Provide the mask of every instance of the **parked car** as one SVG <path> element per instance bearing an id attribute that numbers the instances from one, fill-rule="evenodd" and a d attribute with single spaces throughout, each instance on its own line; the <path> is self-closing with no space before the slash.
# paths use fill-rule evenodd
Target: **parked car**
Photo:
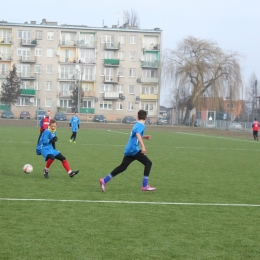
<path id="1" fill-rule="evenodd" d="M 60 121 L 66 121 L 67 119 L 65 114 L 61 112 L 57 112 L 54 117 L 55 120 Z"/>
<path id="2" fill-rule="evenodd" d="M 27 111 L 22 111 L 20 114 L 20 119 L 30 119 L 31 117 L 30 113 Z"/>
<path id="3" fill-rule="evenodd" d="M 197 127 L 201 126 L 201 120 L 199 119 L 195 119 L 194 121 L 194 127 Z M 192 120 L 189 120 L 186 124 L 186 126 L 193 126 L 192 124 Z"/>
<path id="4" fill-rule="evenodd" d="M 149 117 L 147 117 L 145 121 L 145 124 L 151 124 L 152 122 L 151 118 Z"/>
<path id="5" fill-rule="evenodd" d="M 136 119 L 132 116 L 126 116 L 122 119 L 122 123 L 132 124 L 136 123 Z"/>
<path id="6" fill-rule="evenodd" d="M 103 115 L 95 115 L 93 121 L 96 122 L 104 122 L 105 124 L 106 120 L 106 117 Z"/>
<path id="7" fill-rule="evenodd" d="M 46 111 L 44 110 L 37 110 L 35 114 L 34 119 L 37 120 L 37 119 L 40 120 L 46 115 Z"/>
<path id="8" fill-rule="evenodd" d="M 235 123 L 232 123 L 229 127 L 230 130 L 242 130 L 243 128 L 241 123 L 233 122 Z"/>
<path id="9" fill-rule="evenodd" d="M 160 118 L 158 118 L 156 122 L 157 125 L 167 125 L 168 123 L 167 119 L 162 117 Z"/>
<path id="10" fill-rule="evenodd" d="M 13 119 L 14 117 L 14 113 L 13 115 L 12 111 L 8 110 L 4 110 L 6 111 L 3 111 L 1 116 L 2 118 L 6 118 Z"/>

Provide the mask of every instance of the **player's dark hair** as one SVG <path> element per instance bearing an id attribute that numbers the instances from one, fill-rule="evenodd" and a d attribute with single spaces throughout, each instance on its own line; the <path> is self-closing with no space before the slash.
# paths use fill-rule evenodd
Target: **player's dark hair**
<path id="1" fill-rule="evenodd" d="M 56 120 L 52 119 L 51 119 L 49 124 L 52 125 L 50 124 L 56 123 Z"/>
<path id="2" fill-rule="evenodd" d="M 147 112 L 144 110 L 139 110 L 138 113 L 138 119 L 141 120 L 145 120 L 147 116 Z"/>

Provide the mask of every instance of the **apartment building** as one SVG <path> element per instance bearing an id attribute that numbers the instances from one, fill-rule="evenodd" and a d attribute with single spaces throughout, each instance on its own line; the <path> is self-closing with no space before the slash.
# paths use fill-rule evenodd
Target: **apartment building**
<path id="1" fill-rule="evenodd" d="M 55 22 L 49 22 L 44 18 L 40 24 L 33 21 L 21 24 L 4 21 L 0 21 L 0 85 L 4 82 L 14 64 L 17 68 L 17 73 L 21 80 L 21 95 L 15 105 L 11 109 L 15 115 L 25 110 L 35 113 L 37 108 L 48 109 L 53 113 L 59 110 L 69 114 L 79 109 L 73 107 L 71 97 L 73 88 L 81 86 L 83 92 L 80 104 L 80 114 L 81 118 L 96 114 L 102 114 L 106 116 L 108 121 L 118 121 L 126 115 L 136 116 L 138 109 L 145 109 L 148 113 L 149 117 L 154 118 L 158 115 L 159 111 L 160 76 L 162 47 L 162 32 L 159 28 L 149 29 L 141 29 L 125 24 L 121 26 L 114 25 L 110 28 L 106 26 L 97 28 L 80 25 L 59 25 Z M 0 104 L 0 110 L 6 109 L 5 104 Z"/>

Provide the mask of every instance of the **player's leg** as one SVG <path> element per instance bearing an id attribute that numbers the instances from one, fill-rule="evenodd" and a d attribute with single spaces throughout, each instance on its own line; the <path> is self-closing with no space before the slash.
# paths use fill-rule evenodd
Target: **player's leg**
<path id="1" fill-rule="evenodd" d="M 55 158 L 52 154 L 48 154 L 46 157 L 46 163 L 43 173 L 44 173 L 44 177 L 47 178 L 49 178 L 48 172 L 49 174 L 49 169 Z"/>
<path id="2" fill-rule="evenodd" d="M 100 186 L 102 191 L 104 192 L 105 190 L 105 185 L 114 177 L 120 173 L 126 170 L 129 165 L 135 160 L 135 158 L 131 156 L 124 156 L 124 157 L 120 165 L 117 167 L 109 174 L 103 178 L 100 179 Z"/>
<path id="3" fill-rule="evenodd" d="M 65 169 L 69 175 L 70 177 L 74 177 L 75 175 L 79 173 L 79 170 L 75 171 L 72 171 L 67 160 L 66 159 L 61 153 L 60 153 L 56 155 L 55 158 L 56 159 L 62 162 L 62 164 Z"/>
<path id="4" fill-rule="evenodd" d="M 150 159 L 144 154 L 140 151 L 135 155 L 135 159 L 142 163 L 144 166 L 144 175 L 142 183 L 142 191 L 152 191 L 157 189 L 148 185 L 150 172 L 151 171 L 152 163 Z"/>

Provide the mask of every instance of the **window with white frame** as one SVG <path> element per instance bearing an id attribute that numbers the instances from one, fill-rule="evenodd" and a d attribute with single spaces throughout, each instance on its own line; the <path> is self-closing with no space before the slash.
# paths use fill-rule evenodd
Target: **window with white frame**
<path id="1" fill-rule="evenodd" d="M 25 44 L 25 43 L 30 44 L 31 42 L 31 36 L 30 31 L 28 31 L 18 30 L 18 38 L 21 39 L 22 39 L 22 43 Z"/>
<path id="2" fill-rule="evenodd" d="M 101 103 L 100 101 L 99 108 L 102 110 L 112 110 L 112 101 L 102 101 Z"/>
<path id="3" fill-rule="evenodd" d="M 60 76 L 61 79 L 67 79 L 69 80 L 76 79 L 75 76 L 76 72 L 75 74 L 75 65 L 61 65 L 60 68 L 61 75 Z"/>
<path id="4" fill-rule="evenodd" d="M 82 83 L 82 87 L 83 91 L 93 91 L 93 84 L 89 83 Z"/>
<path id="5" fill-rule="evenodd" d="M 21 81 L 21 83 L 20 88 L 23 89 L 32 89 L 31 84 L 30 86 L 30 81 Z"/>
<path id="6" fill-rule="evenodd" d="M 41 65 L 35 65 L 34 68 L 34 73 L 38 73 L 36 74 L 41 73 Z"/>
<path id="7" fill-rule="evenodd" d="M 135 71 L 135 69 L 134 68 L 130 68 L 129 71 L 129 77 L 135 77 L 136 76 Z"/>
<path id="8" fill-rule="evenodd" d="M 124 69 L 122 68 L 118 68 L 118 77 L 124 77 Z"/>
<path id="9" fill-rule="evenodd" d="M 115 37 L 112 35 L 102 35 L 101 38 L 101 43 L 106 43 L 104 44 L 108 47 L 115 47 Z"/>
<path id="10" fill-rule="evenodd" d="M 36 97 L 33 102 L 33 106 L 38 107 L 40 107 L 40 99 L 36 99 Z"/>
<path id="11" fill-rule="evenodd" d="M 143 103 L 142 101 L 142 109 L 148 112 L 147 113 L 149 112 L 147 111 L 153 111 L 154 109 L 154 104 L 152 103 Z"/>
<path id="12" fill-rule="evenodd" d="M 21 74 L 18 76 L 25 77 L 30 77 L 30 65 L 22 64 L 18 64 L 17 67 L 17 73 Z"/>
<path id="13" fill-rule="evenodd" d="M 42 49 L 40 48 L 35 48 L 35 56 L 42 56 Z"/>
<path id="14" fill-rule="evenodd" d="M 135 86 L 133 85 L 129 85 L 128 89 L 128 93 L 131 94 L 135 94 Z"/>
<path id="15" fill-rule="evenodd" d="M 125 36 L 123 35 L 119 35 L 118 38 L 118 42 L 121 44 L 125 44 Z"/>
<path id="16" fill-rule="evenodd" d="M 128 102 L 128 108 L 126 108 L 130 111 L 134 111 L 134 103 L 132 102 Z"/>
<path id="17" fill-rule="evenodd" d="M 48 74 L 52 74 L 53 72 L 53 66 L 51 65 L 47 65 L 46 68 L 46 73 Z"/>
<path id="18" fill-rule="evenodd" d="M 123 103 L 121 102 L 117 102 L 116 105 L 116 110 L 123 110 Z"/>
<path id="19" fill-rule="evenodd" d="M 54 32 L 53 31 L 49 31 L 48 33 L 47 31 L 47 40 L 54 40 Z"/>
<path id="20" fill-rule="evenodd" d="M 80 46 L 88 46 L 93 47 L 94 45 L 94 34 L 87 34 L 84 33 L 80 34 Z"/>
<path id="21" fill-rule="evenodd" d="M 9 73 L 9 65 L 5 63 L 0 63 L 0 75 L 8 75 Z"/>
<path id="22" fill-rule="evenodd" d="M 43 32 L 39 30 L 36 30 L 36 39 L 38 40 L 42 40 L 42 38 Z"/>
<path id="23" fill-rule="evenodd" d="M 111 84 L 101 84 L 100 87 L 100 93 L 109 92 L 113 92 L 113 85 Z"/>
<path id="24" fill-rule="evenodd" d="M 125 60 L 125 52 L 123 51 L 119 51 L 118 54 L 118 59 L 121 60 Z"/>
<path id="25" fill-rule="evenodd" d="M 65 96 L 70 96 L 71 94 L 71 89 L 72 91 L 70 83 L 66 82 L 61 82 L 60 85 L 60 96 L 67 97 Z"/>
<path id="26" fill-rule="evenodd" d="M 75 56 L 74 54 L 74 50 L 62 50 L 61 53 L 61 61 L 64 62 L 68 62 L 73 60 Z"/>
<path id="27" fill-rule="evenodd" d="M 53 57 L 54 53 L 54 50 L 49 48 L 47 48 L 47 57 Z"/>
<path id="28" fill-rule="evenodd" d="M 136 61 L 136 52 L 130 52 L 129 55 L 129 60 L 132 61 Z"/>
<path id="29" fill-rule="evenodd" d="M 85 67 L 84 66 L 83 71 L 82 79 L 85 80 L 91 81 L 95 80 L 94 67 L 93 67 L 87 66 L 89 67 Z"/>
<path id="30" fill-rule="evenodd" d="M 152 69 L 148 70 L 150 69 L 143 69 L 142 72 L 142 77 L 147 78 L 157 78 L 157 70 Z"/>
<path id="31" fill-rule="evenodd" d="M 142 94 L 149 94 L 147 95 L 151 94 L 150 95 L 155 93 L 155 87 L 151 86 L 147 86 L 143 85 L 142 88 Z"/>
<path id="32" fill-rule="evenodd" d="M 7 30 L 3 29 L 5 30 L 0 30 L 0 37 L 4 43 L 10 43 L 11 41 L 11 30 Z"/>
<path id="33" fill-rule="evenodd" d="M 91 49 L 80 49 L 79 54 L 79 60 L 83 63 L 95 63 L 95 51 Z M 73 54 L 74 56 L 74 53 Z"/>
<path id="34" fill-rule="evenodd" d="M 45 101 L 45 107 L 52 107 L 52 99 L 50 98 L 46 98 Z"/>
<path id="35" fill-rule="evenodd" d="M 86 108 L 93 108 L 94 106 L 93 105 L 93 101 L 91 100 L 84 100 L 83 103 L 83 107 Z"/>
<path id="36" fill-rule="evenodd" d="M 113 59 L 114 57 L 114 52 L 112 51 L 102 51 L 101 54 L 101 59 Z"/>
<path id="37" fill-rule="evenodd" d="M 137 36 L 132 35 L 131 37 L 130 35 L 130 44 L 136 44 L 137 42 Z"/>
<path id="38" fill-rule="evenodd" d="M 145 61 L 149 61 L 153 62 L 158 60 L 157 57 L 158 56 L 154 53 L 145 53 L 144 58 Z"/>
<path id="39" fill-rule="evenodd" d="M 154 37 L 150 36 L 151 37 L 145 37 L 144 40 L 144 48 L 149 49 L 147 50 L 155 49 L 156 46 L 158 46 L 158 37 Z"/>
<path id="40" fill-rule="evenodd" d="M 19 97 L 16 104 L 18 106 L 29 106 L 30 104 L 30 98 L 28 97 Z"/>
<path id="41" fill-rule="evenodd" d="M 45 90 L 48 91 L 52 91 L 52 82 L 48 82 L 47 80 L 45 87 Z"/>
<path id="42" fill-rule="evenodd" d="M 123 93 L 123 85 L 117 85 L 117 93 Z"/>
<path id="43" fill-rule="evenodd" d="M 60 99 L 60 107 L 65 108 L 71 108 L 72 106 L 72 100 L 64 99 Z"/>
<path id="44" fill-rule="evenodd" d="M 105 80 L 108 81 L 110 80 L 111 82 L 113 79 L 114 73 L 114 69 L 112 68 L 101 68 L 101 76 L 105 76 Z"/>

